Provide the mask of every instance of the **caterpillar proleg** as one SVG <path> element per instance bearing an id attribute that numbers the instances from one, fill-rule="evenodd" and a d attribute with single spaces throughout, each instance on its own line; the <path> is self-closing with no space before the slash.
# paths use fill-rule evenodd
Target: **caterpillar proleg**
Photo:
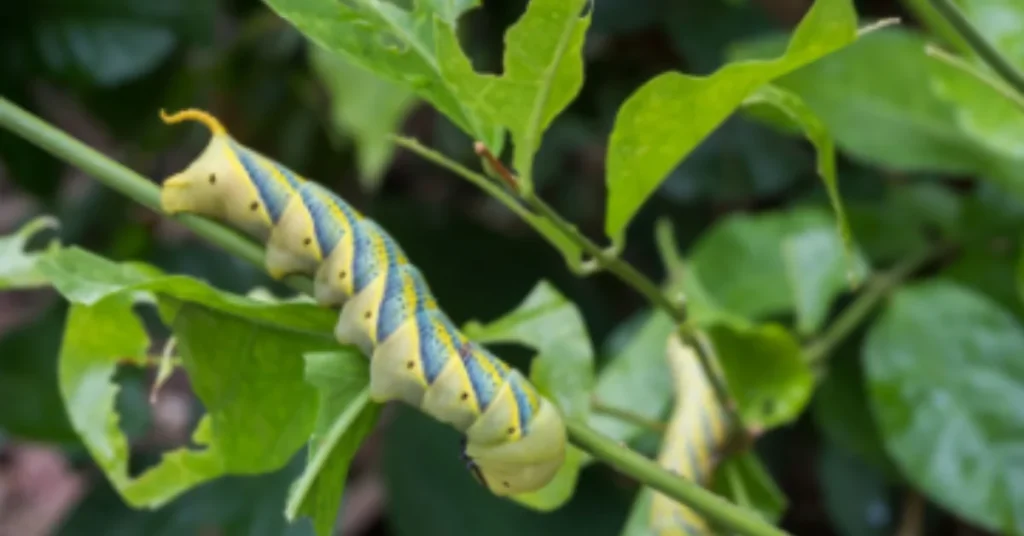
<path id="1" fill-rule="evenodd" d="M 166 213 L 194 213 L 217 219 L 267 244 L 265 265 L 274 279 L 297 273 L 314 276 L 314 299 L 324 306 L 342 306 L 334 336 L 342 343 L 355 345 L 371 358 L 370 398 L 378 402 L 397 400 L 413 406 L 464 434 L 463 454 L 472 473 L 496 495 L 503 496 L 537 490 L 549 483 L 564 461 L 567 435 L 561 415 L 519 372 L 504 363 L 483 346 L 465 337 L 441 309 L 422 275 L 387 231 L 325 188 L 233 140 L 217 119 L 202 110 L 188 109 L 169 115 L 161 112 L 162 119 L 169 124 L 190 120 L 200 122 L 211 131 L 211 140 L 201 154 L 184 170 L 163 182 L 161 204 Z"/>

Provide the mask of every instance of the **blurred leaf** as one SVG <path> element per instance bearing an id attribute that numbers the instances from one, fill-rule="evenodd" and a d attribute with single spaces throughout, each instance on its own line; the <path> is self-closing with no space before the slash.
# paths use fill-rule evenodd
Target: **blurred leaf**
<path id="1" fill-rule="evenodd" d="M 964 220 L 964 199 L 946 187 L 934 182 L 924 181 L 905 184 L 886 185 L 884 191 L 873 199 L 849 203 L 849 219 L 865 254 L 877 263 L 886 263 L 901 260 L 910 252 L 926 248 L 936 234 L 951 240 L 958 240 L 964 231 L 977 232 L 981 220 L 996 216 L 997 212 L 991 207 L 978 210 L 978 217 L 971 222 Z"/>
<path id="2" fill-rule="evenodd" d="M 314 427 L 316 400 L 302 373 L 302 353 L 338 347 L 331 334 L 331 311 L 308 304 L 257 301 L 222 293 L 186 276 L 164 276 L 150 266 L 114 263 L 72 247 L 47 256 L 40 263 L 40 269 L 72 304 L 59 363 L 60 386 L 71 421 L 90 453 L 127 502 L 135 506 L 159 507 L 193 486 L 225 474 L 252 474 L 280 469 L 308 438 Z M 180 448 L 165 454 L 160 463 L 134 478 L 129 475 L 127 441 L 117 426 L 119 415 L 113 410 L 118 388 L 109 381 L 119 361 L 144 358 L 150 346 L 145 330 L 131 308 L 139 299 L 146 299 L 145 289 L 157 297 L 163 321 L 172 328 L 192 386 L 208 412 L 191 438 L 203 449 Z"/>
<path id="3" fill-rule="evenodd" d="M 879 430 L 868 404 L 864 375 L 859 357 L 861 346 L 859 342 L 855 345 L 851 344 L 841 346 L 837 353 L 828 359 L 828 371 L 816 391 L 811 410 L 815 424 L 829 441 L 842 449 L 858 456 L 875 468 L 883 470 L 892 476 L 897 473 L 886 453 Z"/>
<path id="4" fill-rule="evenodd" d="M 538 512 L 492 495 L 470 476 L 459 456 L 459 434 L 452 429 L 404 405 L 400 405 L 383 441 L 383 459 L 388 498 L 385 506 L 389 532 L 397 536 L 440 534 L 448 536 L 519 536 L 525 534 L 540 536 L 558 536 L 570 534 L 614 535 L 624 518 L 628 495 L 616 484 L 593 468 L 582 475 L 576 492 L 568 503 L 553 512 Z"/>
<path id="5" fill-rule="evenodd" d="M 446 26 L 453 27 L 459 9 L 469 9 L 474 3 L 463 1 L 447 5 L 438 20 L 434 20 L 439 1 L 416 0 L 410 12 L 393 3 L 361 0 L 343 3 L 332 0 L 265 0 L 269 7 L 317 44 L 382 77 L 414 91 L 433 105 L 473 138 L 483 141 L 495 152 L 500 152 L 504 131 L 496 124 L 473 113 L 443 76 L 440 65 L 443 59 L 437 56 L 436 33 Z"/>
<path id="6" fill-rule="evenodd" d="M 1016 315 L 1019 320 L 1024 320 L 1024 302 L 1019 291 L 1021 278 L 1017 264 L 1021 249 L 1018 241 L 1010 239 L 993 239 L 991 240 L 979 240 L 965 245 L 951 263 L 943 269 L 940 275 L 985 296 Z"/>
<path id="7" fill-rule="evenodd" d="M 899 289 L 879 321 L 872 326 L 864 350 L 870 397 L 887 449 L 908 479 L 936 502 L 960 516 L 993 531 L 1024 531 L 1024 518 L 1018 506 L 1024 502 L 1024 488 L 1018 485 L 1024 478 L 1018 447 L 1024 438 L 1024 415 L 1019 410 L 1024 404 L 1024 329 L 1009 312 L 982 296 L 949 282 L 933 281 Z"/>
<path id="8" fill-rule="evenodd" d="M 865 274 L 864 266 L 856 266 L 853 238 L 847 221 L 839 192 L 834 142 L 822 122 L 797 95 L 773 85 L 769 84 L 760 88 L 747 98 L 745 105 L 750 108 L 767 106 L 784 115 L 784 120 L 802 131 L 817 151 L 817 171 L 824 184 L 837 221 L 837 225 L 846 258 L 847 278 L 852 286 L 859 285 Z M 821 324 L 826 312 L 823 307 L 814 309 L 822 301 L 815 296 L 797 292 L 798 324 L 802 332 L 809 333 Z M 810 255 L 820 259 L 836 256 L 822 251 L 822 247 L 828 248 L 832 243 L 818 239 L 797 240 L 797 246 L 789 251 L 804 262 L 795 263 L 800 270 L 798 280 L 807 280 L 807 268 L 816 266 L 801 255 Z M 815 294 L 826 293 L 829 286 L 834 287 L 836 283 L 820 281 L 835 272 L 834 267 L 817 272 Z M 800 290 L 799 284 L 795 290 Z"/>
<path id="9" fill-rule="evenodd" d="M 701 236 L 691 251 L 690 268 L 712 301 L 725 310 L 751 319 L 796 310 L 801 331 L 807 334 L 820 326 L 829 306 L 837 295 L 849 289 L 842 244 L 834 229 L 834 223 L 823 210 L 811 208 L 801 208 L 784 212 L 764 213 L 756 215 L 736 214 L 726 217 Z M 865 271 L 865 262 L 857 257 L 858 274 Z"/>
<path id="10" fill-rule="evenodd" d="M 505 34 L 504 70 L 501 76 L 477 73 L 460 46 L 454 26 L 436 23 L 437 53 L 442 74 L 455 96 L 476 115 L 506 127 L 511 133 L 515 146 L 514 165 L 524 181 L 532 181 L 532 168 L 534 156 L 540 147 L 542 135 L 555 117 L 575 98 L 583 83 L 583 68 L 582 51 L 584 36 L 590 23 L 591 0 L 530 0 L 525 13 Z M 584 8 L 588 13 L 581 18 Z"/>
<path id="11" fill-rule="evenodd" d="M 992 44 L 1019 68 L 1024 68 L 1024 37 L 1019 30 L 1024 24 L 1024 6 L 1014 0 L 954 0 L 971 22 L 985 37 Z"/>
<path id="12" fill-rule="evenodd" d="M 43 64 L 51 74 L 63 79 L 83 78 L 99 86 L 115 86 L 136 78 L 152 70 L 171 53 L 181 39 L 204 41 L 212 36 L 214 5 L 203 0 L 188 0 L 181 2 L 137 2 L 133 0 L 57 0 L 49 3 L 32 26 L 32 45 Z"/>
<path id="13" fill-rule="evenodd" d="M 26 223 L 12 235 L 0 236 L 0 290 L 33 288 L 47 286 L 47 279 L 36 269 L 36 262 L 43 255 L 60 247 L 60 241 L 55 237 L 50 240 L 43 250 L 25 251 L 33 237 L 40 233 L 57 229 L 60 223 L 50 216 L 40 216 Z"/>
<path id="14" fill-rule="evenodd" d="M 24 439 L 70 443 L 77 443 L 77 437 L 69 422 L 57 384 L 57 358 L 65 314 L 63 307 L 53 307 L 41 316 L 0 336 L 0 405 L 4 410 L 0 415 L 0 428 L 12 435 Z"/>
<path id="15" fill-rule="evenodd" d="M 373 428 L 379 414 L 380 406 L 369 400 L 369 370 L 367 358 L 356 351 L 343 352 L 311 353 L 305 355 L 307 381 L 319 390 L 319 411 L 309 449 L 309 463 L 290 491 L 285 512 L 288 519 L 293 521 L 299 515 L 307 515 L 312 519 L 318 536 L 328 536 L 334 533 L 338 511 L 340 507 L 350 463 L 365 438 Z"/>
<path id="16" fill-rule="evenodd" d="M 737 505 L 754 509 L 771 524 L 777 524 L 787 506 L 787 499 L 755 452 L 746 452 L 739 455 L 728 458 L 716 469 L 712 489 L 716 493 L 728 498 Z"/>
<path id="17" fill-rule="evenodd" d="M 583 318 L 575 304 L 568 300 L 550 283 L 542 280 L 513 311 L 485 325 L 473 321 L 465 326 L 466 336 L 483 343 L 519 343 L 535 349 L 538 353 L 532 364 L 530 377 L 541 393 L 554 402 L 564 417 L 570 419 L 587 420 L 590 408 L 590 395 L 594 381 L 594 361 L 593 350 Z M 555 480 L 537 492 L 516 496 L 516 500 L 540 510 L 551 510 L 563 504 L 572 497 L 580 464 L 585 456 L 574 447 L 569 445 L 565 462 Z"/>
<path id="18" fill-rule="evenodd" d="M 887 536 L 896 533 L 896 516 L 889 497 L 886 479 L 875 467 L 867 464 L 840 448 L 827 443 L 819 456 L 817 473 L 825 508 L 840 536 Z"/>
<path id="19" fill-rule="evenodd" d="M 621 350 L 617 352 L 599 373 L 593 396 L 597 403 L 619 409 L 627 409 L 638 416 L 657 421 L 662 418 L 672 398 L 673 387 L 671 375 L 665 357 L 665 342 L 674 329 L 674 323 L 668 315 L 659 310 L 648 313 L 647 317 Z M 589 424 L 603 434 L 617 441 L 627 443 L 636 438 L 644 430 L 641 426 L 596 412 L 591 414 Z"/>
<path id="20" fill-rule="evenodd" d="M 834 51 L 853 41 L 856 34 L 856 13 L 848 0 L 818 0 L 798 27 L 786 53 L 774 60 L 732 63 L 708 77 L 694 77 L 675 72 L 663 74 L 650 81 L 629 97 L 619 110 L 608 150 L 607 167 L 608 204 L 605 231 L 609 237 L 619 241 L 632 217 L 673 168 L 732 113 L 750 93 L 772 80 Z"/>
<path id="21" fill-rule="evenodd" d="M 933 90 L 938 97 L 947 101 L 955 107 L 955 114 L 958 125 L 980 145 L 997 154 L 1020 161 L 1024 158 L 1024 144 L 1021 140 L 1024 134 L 1024 97 L 1008 97 L 1006 91 L 1013 95 L 1014 89 L 999 90 L 1000 86 L 994 87 L 989 81 L 992 75 L 980 79 L 972 72 L 962 70 L 944 61 L 931 59 L 939 65 L 933 67 L 938 75 L 933 83 Z M 1011 182 L 1018 193 L 1023 189 L 1019 176 Z"/>
<path id="22" fill-rule="evenodd" d="M 768 429 L 791 422 L 799 416 L 810 400 L 814 385 L 814 379 L 803 357 L 799 343 L 785 328 L 776 324 L 765 324 L 757 326 L 745 326 L 724 323 L 711 326 L 707 330 L 715 348 L 730 390 L 737 403 L 740 416 L 746 426 Z"/>
<path id="23" fill-rule="evenodd" d="M 874 33 L 824 61 L 811 65 L 779 79 L 776 84 L 799 95 L 829 129 L 840 148 L 863 161 L 897 170 L 976 174 L 988 177 L 1017 194 L 1024 194 L 1024 181 L 1020 180 L 1019 169 L 1024 163 L 1024 157 L 978 139 L 966 132 L 958 115 L 964 105 L 981 108 L 991 105 L 992 94 L 976 93 L 974 102 L 958 101 L 955 105 L 938 93 L 936 87 L 964 84 L 969 76 L 925 55 L 926 38 L 917 33 L 895 27 Z M 779 48 L 777 38 L 750 43 L 738 48 L 733 57 L 762 57 Z"/>
<path id="24" fill-rule="evenodd" d="M 667 339 L 665 358 L 669 365 L 675 393 L 672 414 L 657 457 L 658 464 L 670 472 L 702 486 L 709 487 L 716 462 L 730 437 L 729 416 L 720 404 L 693 348 L 683 343 L 677 333 Z M 711 524 L 696 511 L 657 491 L 651 499 L 650 524 L 653 531 L 660 534 L 678 531 L 685 533 L 703 534 L 711 532 Z"/>
<path id="25" fill-rule="evenodd" d="M 394 145 L 389 136 L 400 129 L 401 123 L 417 101 L 414 94 L 408 89 L 383 79 L 346 59 L 331 53 L 319 47 L 310 47 L 309 59 L 313 69 L 328 91 L 331 101 L 331 115 L 334 128 L 340 133 L 350 137 L 355 141 L 361 183 L 364 189 L 373 191 L 378 188 L 393 155 Z"/>

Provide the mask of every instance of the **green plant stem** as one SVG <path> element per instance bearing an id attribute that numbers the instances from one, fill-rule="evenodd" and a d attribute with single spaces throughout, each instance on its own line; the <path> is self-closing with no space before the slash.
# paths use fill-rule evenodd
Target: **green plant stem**
<path id="1" fill-rule="evenodd" d="M 696 510 L 711 521 L 720 524 L 726 529 L 748 535 L 784 535 L 788 533 L 766 523 L 751 511 L 740 508 L 716 495 L 708 493 L 702 488 L 688 481 L 677 478 L 654 462 L 629 449 L 625 449 L 612 440 L 583 424 L 576 422 L 569 422 L 568 427 L 575 444 L 614 468 L 638 478 L 642 483 L 656 490 L 679 500 Z"/>
<path id="2" fill-rule="evenodd" d="M 902 0 L 902 3 L 907 10 L 913 13 L 918 20 L 936 36 L 943 41 L 950 47 L 960 53 L 970 53 L 972 49 L 959 33 L 937 10 L 931 3 L 931 0 Z"/>
<path id="3" fill-rule="evenodd" d="M 1024 75 L 977 30 L 958 7 L 953 4 L 952 0 L 932 0 L 932 5 L 971 47 L 975 53 L 1020 94 L 1024 95 Z"/>
<path id="4" fill-rule="evenodd" d="M 675 476 L 651 461 L 580 423 L 570 421 L 567 428 L 572 442 L 598 459 L 640 482 L 696 510 L 724 527 L 748 536 L 780 536 L 786 533 L 760 519 L 756 515 L 717 496 L 697 484 Z M 60 159 L 86 172 L 100 182 L 141 204 L 161 214 L 159 189 L 153 182 L 82 143 L 4 98 L 0 98 L 0 125 L 8 129 Z M 184 216 L 174 217 L 188 228 L 212 243 L 259 266 L 263 266 L 263 249 L 257 244 L 225 226 L 198 216 Z M 313 288 L 309 277 L 294 277 L 286 280 L 292 287 L 307 294 Z"/>
<path id="5" fill-rule="evenodd" d="M 824 360 L 862 323 L 881 301 L 903 282 L 945 249 L 940 246 L 910 255 L 890 270 L 871 278 L 857 298 L 839 314 L 818 339 L 809 345 L 804 351 L 805 359 L 812 368 L 820 369 Z"/>

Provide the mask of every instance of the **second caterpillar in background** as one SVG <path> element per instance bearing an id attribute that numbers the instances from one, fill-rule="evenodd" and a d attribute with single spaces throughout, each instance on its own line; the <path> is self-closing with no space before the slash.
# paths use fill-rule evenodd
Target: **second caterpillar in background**
<path id="1" fill-rule="evenodd" d="M 207 126 L 213 136 L 204 151 L 186 169 L 163 182 L 161 205 L 167 213 L 189 212 L 215 218 L 267 244 L 266 268 L 275 279 L 297 273 L 314 276 L 316 302 L 342 308 L 334 334 L 340 343 L 357 345 L 371 360 L 371 398 L 376 401 L 402 400 L 465 434 L 464 454 L 474 475 L 499 496 L 535 491 L 550 482 L 565 459 L 566 429 L 558 410 L 524 377 L 479 344 L 465 337 L 438 305 L 420 271 L 412 265 L 401 247 L 384 229 L 355 210 L 335 194 L 274 161 L 234 141 L 215 117 L 199 110 L 191 109 L 160 117 L 169 124 L 193 119 Z"/>

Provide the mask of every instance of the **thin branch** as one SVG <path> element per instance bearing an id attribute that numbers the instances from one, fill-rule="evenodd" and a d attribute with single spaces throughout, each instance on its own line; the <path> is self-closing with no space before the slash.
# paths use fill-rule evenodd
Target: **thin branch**
<path id="1" fill-rule="evenodd" d="M 580 422 L 570 421 L 567 425 L 568 434 L 573 443 L 596 458 L 645 485 L 691 507 L 712 521 L 728 529 L 750 536 L 787 536 L 785 532 L 767 523 L 753 512 L 732 504 L 695 483 L 671 474 L 656 463 L 621 445 Z M 159 207 L 159 188 L 146 178 L 112 160 L 7 100 L 0 97 L 0 125 L 8 129 L 60 159 L 81 169 L 102 183 L 141 204 L 161 213 Z M 222 225 L 198 216 L 182 216 L 175 219 L 212 243 L 259 266 L 263 266 L 263 249 L 254 242 Z M 308 293 L 312 287 L 312 281 L 307 277 L 294 277 L 286 281 L 296 289 Z"/>
<path id="2" fill-rule="evenodd" d="M 845 308 L 820 336 L 804 350 L 805 359 L 812 368 L 819 368 L 825 358 L 833 352 L 869 315 L 881 301 L 908 278 L 941 253 L 947 250 L 943 245 L 910 255 L 891 270 L 870 278 L 864 289 L 850 305 Z"/>
<path id="3" fill-rule="evenodd" d="M 974 52 L 1020 94 L 1024 95 L 1024 75 L 1000 52 L 982 34 L 967 18 L 959 8 L 953 4 L 952 0 L 932 0 L 932 4 L 936 9 L 963 38 L 970 46 Z"/>
<path id="4" fill-rule="evenodd" d="M 925 49 L 926 55 L 941 61 L 954 68 L 959 70 L 985 84 L 1011 102 L 1024 112 L 1024 93 L 1018 93 L 1001 79 L 994 77 L 958 56 L 953 55 L 929 43 Z"/>
<path id="5" fill-rule="evenodd" d="M 553 208 L 533 193 L 523 193 L 521 199 L 538 216 L 556 229 L 560 235 L 577 246 L 581 251 L 590 256 L 597 265 L 611 273 L 643 295 L 655 307 L 661 309 L 671 316 L 679 328 L 683 341 L 694 348 L 704 373 L 708 377 L 719 402 L 728 415 L 731 430 L 745 437 L 749 437 L 749 432 L 744 425 L 735 404 L 730 397 L 722 375 L 715 373 L 714 360 L 707 350 L 706 346 L 699 343 L 696 329 L 688 323 L 685 303 L 675 301 L 656 284 L 619 256 L 617 251 L 602 248 L 580 232 L 577 227 L 566 220 Z M 485 159 L 502 179 L 514 185 L 519 182 L 513 173 L 480 142 L 475 145 L 477 153 Z"/>

